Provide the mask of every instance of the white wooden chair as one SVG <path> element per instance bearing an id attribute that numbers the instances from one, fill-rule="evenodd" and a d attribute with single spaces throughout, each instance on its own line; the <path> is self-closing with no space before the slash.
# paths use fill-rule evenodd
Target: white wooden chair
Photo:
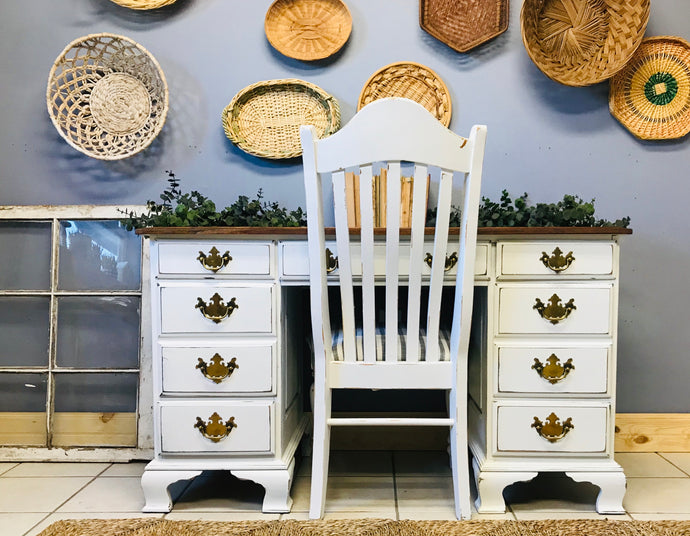
<path id="1" fill-rule="evenodd" d="M 386 425 L 445 426 L 450 428 L 450 447 L 456 514 L 458 518 L 470 518 L 470 501 L 467 438 L 467 356 L 473 294 L 477 219 L 486 126 L 473 126 L 468 140 L 443 127 L 423 106 L 402 97 L 377 100 L 363 108 L 342 130 L 320 141 L 313 126 L 301 126 L 301 137 L 308 220 L 311 310 L 314 355 L 313 448 L 310 519 L 323 516 L 328 470 L 330 427 L 341 425 Z M 331 389 L 439 389 L 448 391 L 448 418 L 334 418 L 331 414 Z M 360 195 L 361 232 L 348 229 L 345 172 L 355 168 L 360 177 L 360 192 L 372 192 L 372 177 L 382 161 L 387 167 L 387 201 L 385 239 L 385 278 L 375 275 L 374 256 L 384 256 L 375 240 L 374 224 L 372 195 Z M 440 317 L 452 193 L 462 193 L 462 223 L 458 239 L 459 245 L 452 320 Z M 431 167 L 439 168 L 437 213 L 430 276 L 425 275 L 425 220 L 428 172 Z M 331 200 L 322 190 L 332 185 L 338 268 L 327 276 L 324 223 L 324 199 Z M 401 162 L 414 163 L 411 228 L 400 232 Z M 328 282 L 339 284 L 339 325 L 331 327 Z M 399 314 L 399 287 L 408 287 L 406 314 Z M 375 287 L 385 285 L 385 303 L 376 304 Z M 385 307 L 385 322 L 377 326 L 376 305 Z M 428 304 L 422 309 L 422 288 L 428 285 Z M 356 304 L 361 304 L 361 313 L 355 314 Z M 442 322 L 448 325 L 450 333 L 442 329 Z"/>

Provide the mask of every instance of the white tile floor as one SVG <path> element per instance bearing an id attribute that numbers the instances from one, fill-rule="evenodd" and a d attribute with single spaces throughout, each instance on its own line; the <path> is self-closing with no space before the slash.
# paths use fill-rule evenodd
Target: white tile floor
<path id="1" fill-rule="evenodd" d="M 144 502 L 139 479 L 145 463 L 134 462 L 126 464 L 88 463 L 0 463 L 0 531 L 3 536 L 35 536 L 53 522 L 62 519 L 144 517 L 140 510 Z M 332 453 L 326 511 L 326 518 L 347 518 L 378 517 L 398 519 L 453 519 L 452 493 L 447 456 L 441 452 L 341 452 Z M 309 459 L 299 461 L 292 488 L 294 502 L 291 514 L 261 514 L 263 488 L 251 482 L 239 481 L 227 473 L 205 473 L 190 482 L 181 482 L 173 486 L 172 494 L 176 499 L 172 512 L 164 516 L 169 519 L 199 519 L 228 520 L 293 518 L 306 519 L 309 499 Z M 690 453 L 619 453 L 615 457 L 625 470 L 628 484 L 624 504 L 627 514 L 611 517 L 617 519 L 690 519 Z M 508 507 L 506 514 L 474 517 L 490 519 L 598 518 L 594 505 L 598 488 L 586 483 L 575 483 L 562 475 L 540 474 L 533 482 L 515 484 L 505 490 Z M 157 518 L 164 514 L 147 514 Z"/>

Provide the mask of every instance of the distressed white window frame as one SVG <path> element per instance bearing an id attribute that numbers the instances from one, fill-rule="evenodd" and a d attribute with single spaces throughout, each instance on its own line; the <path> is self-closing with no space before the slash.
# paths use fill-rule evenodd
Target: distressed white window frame
<path id="1" fill-rule="evenodd" d="M 153 455 L 152 391 L 151 382 L 150 297 L 147 291 L 149 278 L 149 254 L 148 241 L 142 240 L 141 271 L 141 289 L 130 293 L 121 291 L 99 291 L 93 293 L 100 296 L 111 293 L 119 295 L 129 294 L 141 297 L 140 320 L 140 357 L 138 369 L 123 369 L 122 372 L 139 372 L 139 384 L 137 406 L 137 442 L 135 447 L 0 447 L 0 461 L 83 461 L 120 462 L 138 459 L 151 459 Z M 59 248 L 59 222 L 65 220 L 118 220 L 125 217 L 122 211 L 140 213 L 147 211 L 146 206 L 136 205 L 15 205 L 0 207 L 0 221 L 14 220 L 21 221 L 43 221 L 52 223 L 51 278 L 50 296 L 60 295 L 56 288 L 58 266 L 56 261 Z M 0 295 L 46 295 L 45 291 L 0 291 Z M 56 320 L 51 313 L 50 326 L 50 346 L 53 353 Z M 1 372 L 23 372 L 22 367 L 3 367 Z M 52 411 L 52 389 L 48 388 L 47 411 Z M 47 369 L 52 369 L 54 361 L 51 355 Z M 53 418 L 47 415 L 46 424 L 49 428 Z M 98 372 L 107 369 L 90 369 L 83 372 Z M 36 367 L 26 369 L 36 373 Z"/>

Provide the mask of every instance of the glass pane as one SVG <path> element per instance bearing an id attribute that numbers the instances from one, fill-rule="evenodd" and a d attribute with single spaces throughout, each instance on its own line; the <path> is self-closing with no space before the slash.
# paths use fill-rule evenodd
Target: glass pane
<path id="1" fill-rule="evenodd" d="M 50 286 L 51 228 L 51 224 L 47 222 L 2 221 L 0 225 L 0 290 L 49 290 Z"/>
<path id="2" fill-rule="evenodd" d="M 49 313 L 50 297 L 21 297 L 0 297 L 0 366 L 40 366 L 47 367 L 48 363 L 49 333 Z"/>
<path id="3" fill-rule="evenodd" d="M 137 406 L 138 374 L 134 373 L 60 373 L 55 375 L 55 399 L 54 406 L 56 412 L 135 412 Z"/>
<path id="4" fill-rule="evenodd" d="M 139 329 L 140 299 L 136 297 L 88 297 L 62 297 L 58 299 L 57 358 L 57 365 L 61 367 L 106 368 L 137 368 L 139 361 Z"/>
<path id="5" fill-rule="evenodd" d="M 59 290 L 138 290 L 140 286 L 141 237 L 125 230 L 117 220 L 92 221 L 75 220 L 60 222 L 60 235 Z"/>
<path id="6" fill-rule="evenodd" d="M 24 373 L 18 374 L 0 373 L 0 446 L 46 446 L 47 438 L 47 421 L 45 412 L 47 389 L 47 375 L 42 373 L 32 374 Z"/>

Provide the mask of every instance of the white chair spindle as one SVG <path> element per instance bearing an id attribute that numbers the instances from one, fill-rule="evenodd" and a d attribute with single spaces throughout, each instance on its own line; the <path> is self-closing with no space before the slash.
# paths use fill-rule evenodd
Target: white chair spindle
<path id="1" fill-rule="evenodd" d="M 389 162 L 387 175 L 386 196 L 386 231 L 385 306 L 385 361 L 396 361 L 402 359 L 398 354 L 398 314 L 399 270 L 400 232 L 399 234 L 401 198 L 401 171 L 400 162 Z"/>
<path id="2" fill-rule="evenodd" d="M 361 166 L 360 181 L 361 246 L 362 270 L 362 315 L 363 347 L 363 361 L 376 362 L 375 319 L 376 308 L 375 297 L 374 239 L 373 204 L 373 172 L 372 165 Z"/>

